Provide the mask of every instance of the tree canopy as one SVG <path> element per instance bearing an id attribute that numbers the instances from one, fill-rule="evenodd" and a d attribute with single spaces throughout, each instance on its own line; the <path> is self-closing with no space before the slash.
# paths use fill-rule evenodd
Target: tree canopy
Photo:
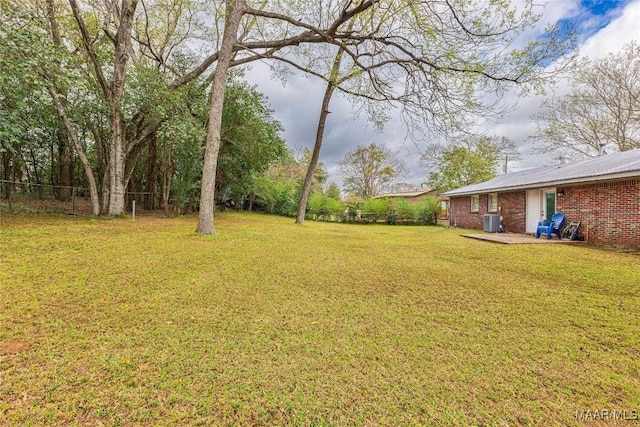
<path id="1" fill-rule="evenodd" d="M 443 192 L 464 186 L 488 180 L 497 176 L 499 163 L 502 159 L 509 158 L 514 161 L 520 157 L 512 141 L 505 138 L 491 137 L 468 137 L 457 142 L 447 146 L 432 145 L 425 155 L 421 159 L 423 165 L 430 170 L 429 179 L 431 185 L 439 191 Z"/>

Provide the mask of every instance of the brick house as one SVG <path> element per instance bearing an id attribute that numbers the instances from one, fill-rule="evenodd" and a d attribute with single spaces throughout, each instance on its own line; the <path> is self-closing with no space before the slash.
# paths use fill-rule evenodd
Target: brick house
<path id="1" fill-rule="evenodd" d="M 483 229 L 483 214 L 495 214 L 502 216 L 505 231 L 517 233 L 535 233 L 538 221 L 549 218 L 556 212 L 564 213 L 567 221 L 581 221 L 580 233 L 588 243 L 624 249 L 640 250 L 640 150 L 613 153 L 570 163 L 564 161 L 559 164 L 506 174 L 484 182 L 470 185 L 443 193 L 450 198 L 449 215 L 450 224 L 461 227 Z"/>

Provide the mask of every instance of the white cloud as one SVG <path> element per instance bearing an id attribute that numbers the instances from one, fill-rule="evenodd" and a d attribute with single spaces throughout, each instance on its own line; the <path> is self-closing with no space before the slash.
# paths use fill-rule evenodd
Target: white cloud
<path id="1" fill-rule="evenodd" d="M 623 45 L 631 41 L 640 39 L 640 0 L 627 4 L 624 8 L 620 16 L 614 19 L 606 26 L 586 41 L 581 48 L 581 53 L 593 59 L 604 57 L 607 53 L 620 51 Z"/>

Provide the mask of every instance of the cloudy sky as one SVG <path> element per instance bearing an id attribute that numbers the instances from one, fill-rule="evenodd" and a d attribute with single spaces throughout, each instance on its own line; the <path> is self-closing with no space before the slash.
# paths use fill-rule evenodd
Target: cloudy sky
<path id="1" fill-rule="evenodd" d="M 618 52 L 624 44 L 634 39 L 640 41 L 640 0 L 549 0 L 541 24 L 563 20 L 570 20 L 576 23 L 579 34 L 579 54 L 591 58 L 600 58 L 610 52 Z M 426 171 L 418 164 L 419 150 L 412 142 L 406 140 L 407 131 L 399 120 L 390 120 L 380 134 L 363 118 L 355 118 L 346 99 L 333 95 L 320 159 L 325 165 L 329 173 L 329 181 L 342 185 L 337 173 L 338 164 L 347 153 L 359 145 L 366 146 L 372 143 L 383 144 L 401 153 L 410 171 L 407 182 L 417 186 L 426 180 Z M 325 86 L 318 78 L 290 77 L 284 86 L 280 80 L 270 78 L 271 74 L 266 64 L 253 64 L 247 75 L 247 80 L 267 97 L 276 119 L 282 123 L 285 129 L 283 136 L 289 147 L 313 147 L 319 113 Z M 481 124 L 487 129 L 489 135 L 504 136 L 515 142 L 521 153 L 522 161 L 509 163 L 509 171 L 540 166 L 548 162 L 548 158 L 537 156 L 531 152 L 532 142 L 528 137 L 534 133 L 537 127 L 530 117 L 538 111 L 543 98 L 539 96 L 518 99 L 518 108 L 499 122 Z M 568 86 L 566 82 L 561 82 L 551 93 L 562 94 Z"/>

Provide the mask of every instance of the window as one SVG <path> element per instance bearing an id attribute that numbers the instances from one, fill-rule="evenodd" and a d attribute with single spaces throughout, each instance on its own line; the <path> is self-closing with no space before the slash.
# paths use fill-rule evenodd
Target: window
<path id="1" fill-rule="evenodd" d="M 471 198 L 471 212 L 479 212 L 479 195 L 472 195 Z"/>
<path id="2" fill-rule="evenodd" d="M 491 193 L 489 194 L 488 195 L 488 212 L 497 212 L 498 208 L 498 197 L 497 193 Z"/>

